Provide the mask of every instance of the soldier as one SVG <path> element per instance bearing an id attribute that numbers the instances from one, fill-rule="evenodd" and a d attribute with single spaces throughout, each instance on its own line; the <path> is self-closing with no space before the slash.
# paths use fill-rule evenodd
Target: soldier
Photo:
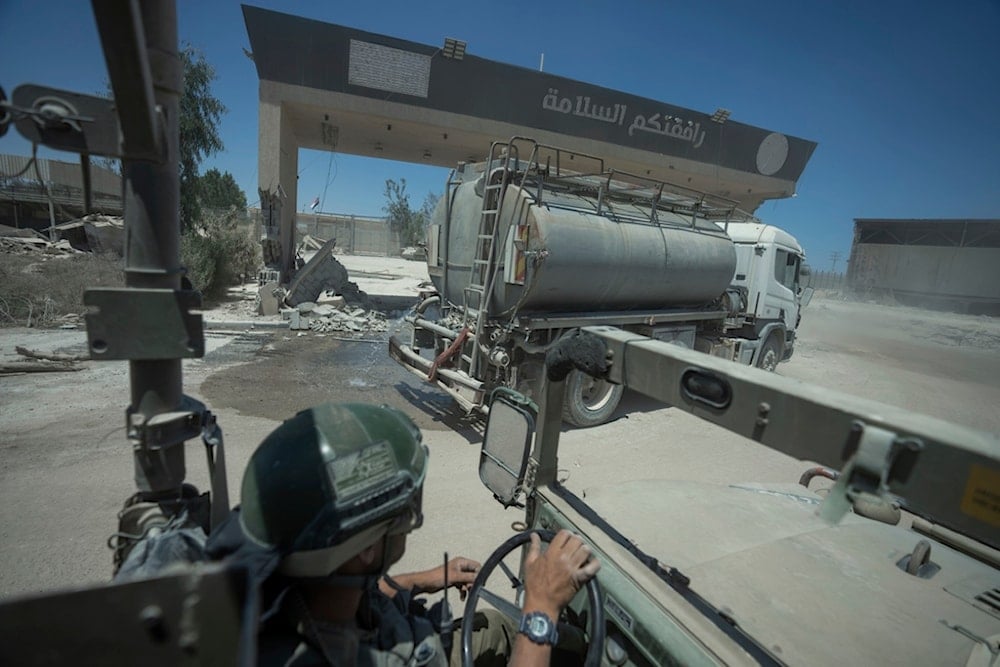
<path id="1" fill-rule="evenodd" d="M 263 585 L 263 609 L 258 645 L 259 664 L 447 665 L 450 659 L 433 623 L 413 599 L 416 593 L 440 591 L 445 582 L 444 567 L 389 578 L 387 570 L 403 556 L 407 534 L 421 525 L 422 488 L 427 471 L 427 454 L 418 429 L 404 413 L 389 407 L 358 404 L 326 404 L 299 413 L 272 432 L 251 455 L 242 483 L 242 505 L 209 541 L 208 551 L 216 557 L 228 556 L 249 563 Z M 551 629 L 563 608 L 600 567 L 579 538 L 563 530 L 543 554 L 535 535 L 525 562 L 524 617 L 546 621 Z M 495 664 L 548 665 L 555 633 L 538 635 L 538 623 L 521 623 L 527 634 L 518 634 L 518 626 L 494 612 L 477 614 L 474 653 Z M 464 557 L 449 561 L 447 582 L 464 592 L 474 580 L 480 564 Z M 450 651 L 451 664 L 460 664 L 458 646 Z"/>

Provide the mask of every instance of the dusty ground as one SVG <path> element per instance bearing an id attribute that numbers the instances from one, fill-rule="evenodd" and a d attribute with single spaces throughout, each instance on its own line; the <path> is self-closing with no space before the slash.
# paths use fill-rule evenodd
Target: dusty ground
<path id="1" fill-rule="evenodd" d="M 1000 402 L 1000 318 L 962 315 L 871 303 L 860 303 L 829 298 L 817 298 L 806 310 L 800 330 L 800 343 L 792 360 L 780 367 L 779 373 L 991 432 L 1000 434 L 1000 413 L 995 408 Z"/>
<path id="2" fill-rule="evenodd" d="M 425 567 L 438 563 L 444 549 L 482 559 L 510 533 L 510 523 L 521 517 L 515 510 L 504 512 L 481 486 L 476 475 L 481 423 L 461 418 L 446 398 L 388 360 L 385 332 L 353 341 L 278 328 L 275 321 L 256 320 L 250 330 L 251 308 L 238 296 L 209 314 L 208 355 L 185 363 L 186 391 L 208 403 L 225 428 L 231 496 L 237 502 L 241 471 L 254 445 L 284 417 L 323 400 L 361 400 L 396 404 L 414 417 L 423 429 L 433 457 L 424 498 L 426 526 L 413 536 L 401 567 Z M 133 489 L 131 459 L 123 434 L 124 409 L 129 399 L 125 363 L 85 363 L 82 372 L 0 377 L 0 597 L 107 580 L 111 557 L 104 543 L 116 526 L 115 514 Z M 955 421 L 1000 434 L 1000 321 L 817 297 L 804 316 L 796 357 L 779 369 L 782 374 Z M 805 465 L 708 426 L 687 415 L 634 395 L 627 394 L 616 421 L 594 429 L 565 432 L 560 462 L 572 488 L 581 489 L 626 479 L 657 477 L 714 481 L 794 481 Z M 424 264 L 399 259 L 340 257 L 362 289 L 394 308 L 415 297 Z M 13 359 L 15 344 L 49 352 L 83 353 L 85 338 L 81 331 L 0 330 L 0 362 Z M 188 445 L 188 475 L 195 484 L 205 488 L 204 460 L 199 445 Z"/>

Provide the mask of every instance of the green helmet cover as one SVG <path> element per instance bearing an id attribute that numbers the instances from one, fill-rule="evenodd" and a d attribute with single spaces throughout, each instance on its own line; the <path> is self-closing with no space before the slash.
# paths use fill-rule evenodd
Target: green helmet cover
<path id="1" fill-rule="evenodd" d="M 298 413 L 269 434 L 251 456 L 242 481 L 241 520 L 245 532 L 254 539 L 277 548 L 286 555 L 301 552 L 320 553 L 368 530 L 370 542 L 386 534 L 408 532 L 421 524 L 421 490 L 426 474 L 427 456 L 419 430 L 409 417 L 395 408 L 365 404 L 324 404 Z"/>

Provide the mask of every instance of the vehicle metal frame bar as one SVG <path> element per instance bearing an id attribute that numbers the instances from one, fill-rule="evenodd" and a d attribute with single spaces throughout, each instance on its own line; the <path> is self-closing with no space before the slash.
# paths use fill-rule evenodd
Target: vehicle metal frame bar
<path id="1" fill-rule="evenodd" d="M 889 406 L 737 364 L 611 327 L 586 327 L 584 331 L 598 336 L 605 342 L 611 362 L 608 379 L 665 402 L 785 454 L 847 471 L 855 464 L 870 464 L 871 452 L 866 450 L 867 430 L 890 432 L 898 446 L 879 462 L 883 469 L 875 471 L 887 492 L 900 497 L 907 510 L 979 540 L 995 548 L 1000 547 L 1000 533 L 996 527 L 996 481 L 1000 476 L 1000 437 Z"/>
<path id="2" fill-rule="evenodd" d="M 709 320 L 720 320 L 727 316 L 727 311 L 719 310 L 717 311 L 683 312 L 641 311 L 612 311 L 590 315 L 575 314 L 559 315 L 539 315 L 531 313 L 519 316 L 517 320 L 518 327 L 525 330 L 563 328 L 571 328 L 594 325 L 600 323 L 620 326 L 633 324 L 652 325 L 663 323 Z"/>

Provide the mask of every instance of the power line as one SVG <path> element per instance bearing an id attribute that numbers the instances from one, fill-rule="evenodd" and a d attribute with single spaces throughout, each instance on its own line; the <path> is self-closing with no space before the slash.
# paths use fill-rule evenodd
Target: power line
<path id="1" fill-rule="evenodd" d="M 319 207 L 320 211 L 323 210 L 328 187 L 336 177 L 339 170 L 339 164 L 337 172 L 334 172 L 333 177 L 330 176 L 332 167 L 334 163 L 335 153 L 330 150 L 330 157 L 328 165 L 327 177 Z"/>

